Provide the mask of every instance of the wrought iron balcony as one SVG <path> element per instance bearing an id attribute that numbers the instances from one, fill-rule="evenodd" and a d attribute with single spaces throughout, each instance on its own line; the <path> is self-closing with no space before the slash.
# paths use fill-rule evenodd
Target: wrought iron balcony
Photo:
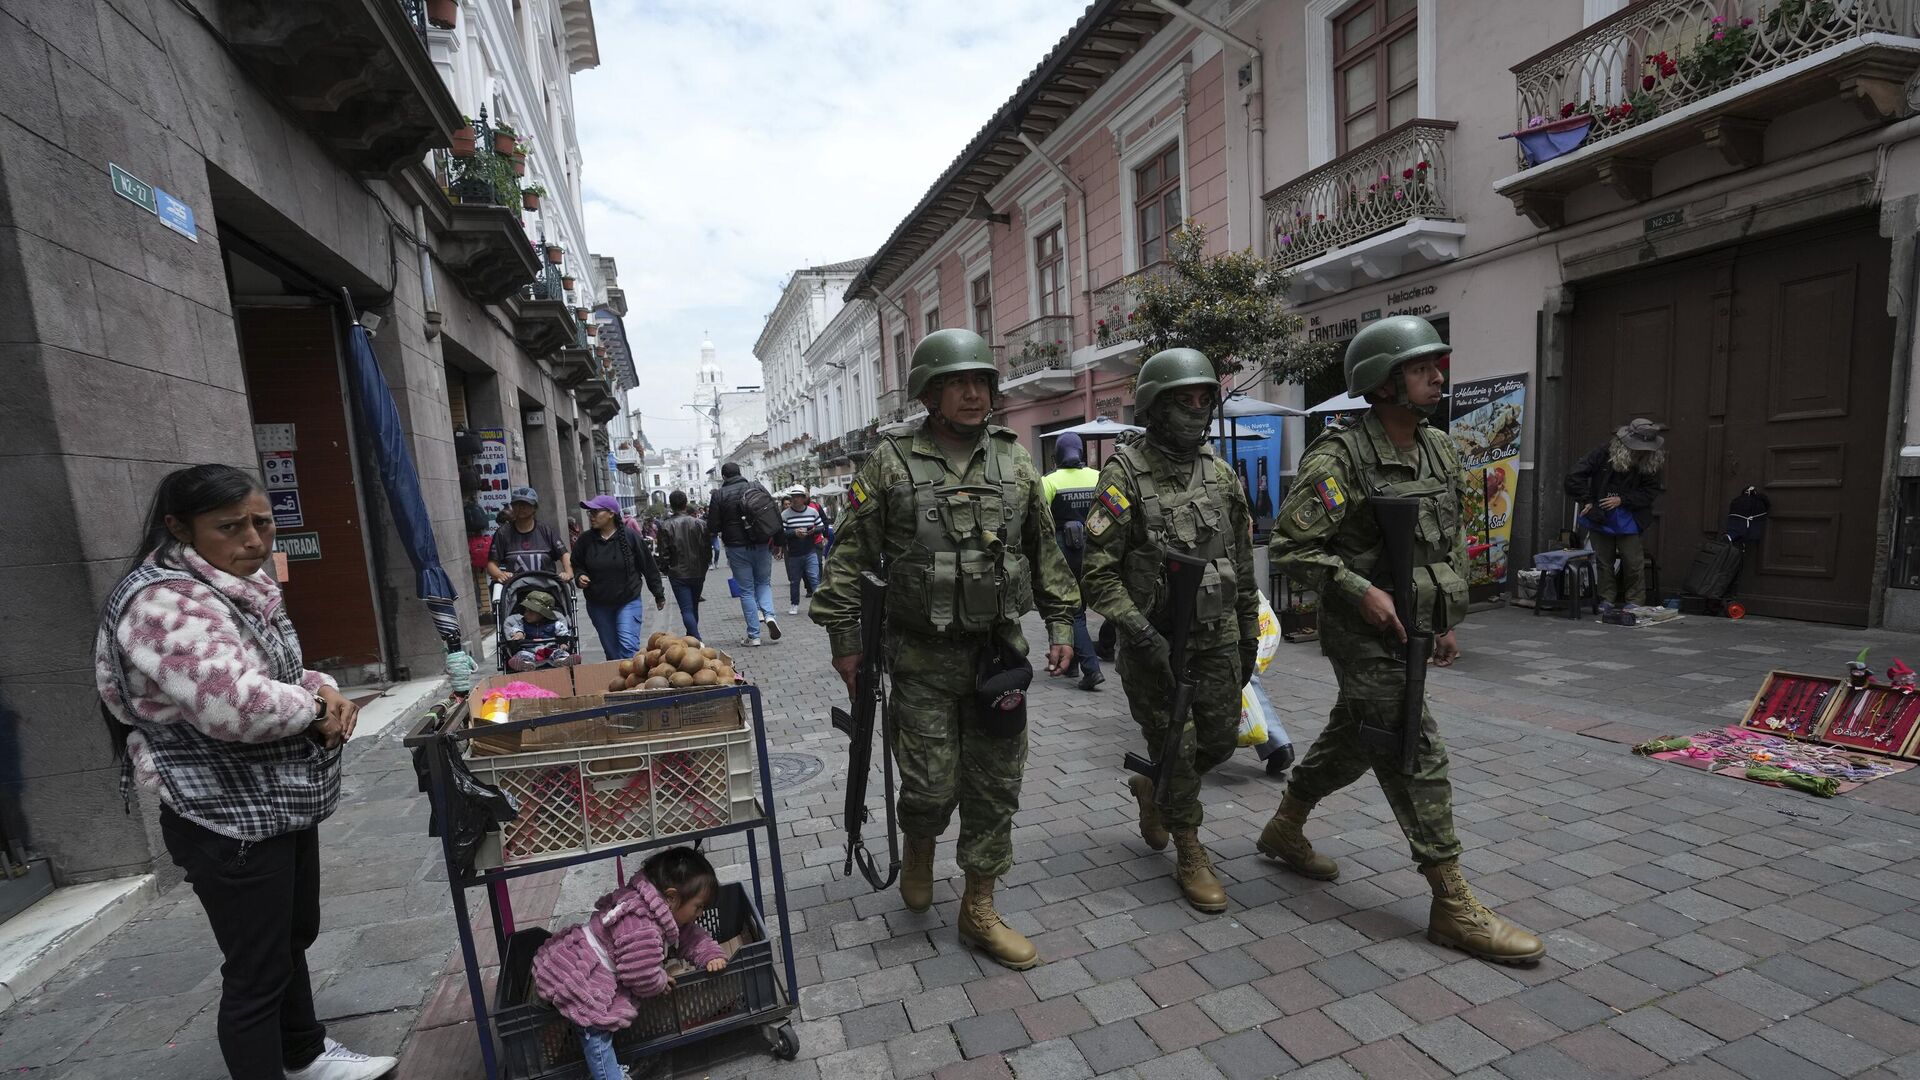
<path id="1" fill-rule="evenodd" d="M 324 144 L 361 173 L 381 176 L 424 156 L 430 148 L 447 146 L 462 123 L 460 111 L 435 68 L 424 43 L 424 13 L 415 0 L 312 0 L 293 4 L 280 0 L 217 0 L 209 14 L 236 60 Z"/>
<path id="2" fill-rule="evenodd" d="M 1094 366 L 1113 371 L 1130 372 L 1138 366 L 1142 344 L 1131 331 L 1132 315 L 1139 305 L 1139 286 L 1143 281 L 1168 277 L 1174 272 L 1170 262 L 1156 262 L 1093 290 L 1092 298 Z"/>
<path id="3" fill-rule="evenodd" d="M 456 282 L 477 302 L 494 304 L 507 298 L 537 276 L 544 266 L 522 224 L 518 177 L 514 176 L 511 157 L 494 151 L 494 131 L 483 106 L 473 125 L 477 135 L 468 157 L 437 150 L 433 156 L 433 174 L 446 198 L 446 205 L 426 205 L 436 225 L 436 250 Z"/>
<path id="4" fill-rule="evenodd" d="M 1456 215 L 1449 198 L 1448 141 L 1456 125 L 1448 121 L 1417 119 L 1405 123 L 1276 189 L 1265 197 L 1265 215 L 1272 242 L 1269 249 L 1281 264 L 1292 267 L 1419 219 L 1453 221 Z"/>
<path id="5" fill-rule="evenodd" d="M 1021 377 L 1049 367 L 1067 368 L 1073 348 L 1073 323 L 1070 315 L 1045 315 L 1018 326 L 1004 334 L 1004 347 L 1007 355 L 1006 370 L 1010 377 Z"/>
<path id="6" fill-rule="evenodd" d="M 1704 142 L 1717 148 L 1729 164 L 1746 168 L 1763 160 L 1765 127 L 1787 111 L 1839 98 L 1854 103 L 1870 121 L 1888 121 L 1904 111 L 1904 84 L 1920 66 L 1914 0 L 1643 0 L 1515 66 L 1518 135 L 1545 125 L 1570 128 L 1574 148 L 1544 155 L 1521 150 L 1520 172 L 1494 184 L 1542 228 L 1562 224 L 1561 202 L 1567 192 L 1597 181 L 1632 202 L 1650 198 L 1656 159 Z"/>

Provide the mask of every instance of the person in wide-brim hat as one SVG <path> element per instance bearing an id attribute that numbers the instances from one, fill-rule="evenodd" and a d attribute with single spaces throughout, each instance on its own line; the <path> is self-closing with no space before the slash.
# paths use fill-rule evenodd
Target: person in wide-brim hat
<path id="1" fill-rule="evenodd" d="M 1648 599 L 1645 592 L 1645 547 L 1643 536 L 1652 523 L 1653 502 L 1664 490 L 1664 426 L 1646 418 L 1635 418 L 1617 428 L 1608 442 L 1589 451 L 1566 477 L 1564 490 L 1579 506 L 1579 526 L 1588 532 L 1595 554 L 1596 577 L 1603 609 L 1615 604 L 1644 605 Z"/>
<path id="2" fill-rule="evenodd" d="M 1615 435 L 1628 450 L 1644 452 L 1664 450 L 1665 439 L 1661 433 L 1665 427 L 1645 418 L 1636 418 L 1616 430 Z"/>

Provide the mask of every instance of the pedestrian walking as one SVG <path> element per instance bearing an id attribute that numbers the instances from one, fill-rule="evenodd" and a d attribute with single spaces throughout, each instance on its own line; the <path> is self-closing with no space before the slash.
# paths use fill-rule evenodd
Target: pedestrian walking
<path id="1" fill-rule="evenodd" d="M 1055 524 L 1055 538 L 1071 571 L 1081 586 L 1083 602 L 1074 618 L 1074 662 L 1063 674 L 1069 678 L 1077 678 L 1080 690 L 1092 691 L 1105 681 L 1095 644 L 1088 630 L 1083 574 L 1083 560 L 1086 547 L 1086 519 L 1100 479 L 1099 472 L 1085 466 L 1083 442 L 1077 434 L 1068 433 L 1059 437 L 1053 450 L 1059 467 L 1043 476 L 1043 491 Z"/>
<path id="2" fill-rule="evenodd" d="M 1463 476 L 1452 438 L 1425 423 L 1444 401 L 1444 377 L 1437 363 L 1451 351 L 1431 325 L 1417 316 L 1397 316 L 1370 324 L 1352 340 L 1344 357 L 1347 389 L 1372 405 L 1356 424 L 1329 429 L 1312 443 L 1274 522 L 1270 546 L 1275 567 L 1320 596 L 1319 639 L 1340 687 L 1327 726 L 1295 769 L 1278 809 L 1257 840 L 1258 850 L 1310 879 L 1333 880 L 1340 873 L 1335 861 L 1315 851 L 1302 829 L 1316 803 L 1373 770 L 1432 892 L 1428 937 L 1484 959 L 1507 963 L 1532 962 L 1545 954 L 1540 938 L 1489 910 L 1472 892 L 1460 867 L 1461 844 L 1454 829 L 1447 750 L 1423 699 L 1419 752 L 1412 772 L 1403 772 L 1401 709 L 1406 691 L 1403 651 L 1410 630 L 1433 634 L 1433 664 L 1450 666 L 1459 653 L 1453 626 L 1466 615 L 1468 569 L 1462 508 Z M 1414 545 L 1416 627 L 1402 626 L 1391 594 L 1374 582 L 1384 580 L 1382 535 L 1369 503 L 1374 496 L 1414 497 L 1422 502 Z"/>
<path id="3" fill-rule="evenodd" d="M 676 489 L 668 496 L 671 515 L 660 525 L 657 535 L 660 546 L 660 556 L 675 595 L 687 635 L 700 638 L 698 610 L 709 565 L 708 554 L 710 545 L 704 520 L 688 511 L 688 498 L 685 492 Z"/>
<path id="4" fill-rule="evenodd" d="M 785 492 L 786 505 L 782 513 L 782 541 L 790 590 L 789 615 L 798 615 L 803 584 L 807 598 L 813 596 L 820 579 L 820 551 L 826 529 L 825 520 L 817 506 L 811 505 L 805 487 L 796 485 Z"/>
<path id="5" fill-rule="evenodd" d="M 1176 849 L 1175 877 L 1188 904 L 1204 913 L 1224 911 L 1228 900 L 1197 831 L 1204 820 L 1199 796 L 1203 774 L 1231 758 L 1237 747 L 1242 687 L 1253 674 L 1258 642 L 1259 600 L 1253 573 L 1250 508 L 1233 471 L 1206 440 L 1219 392 L 1219 379 L 1209 358 L 1190 348 L 1158 352 L 1141 366 L 1135 387 L 1136 415 L 1146 425 L 1145 437 L 1118 449 L 1098 476 L 1099 494 L 1085 524 L 1088 546 L 1083 584 L 1090 604 L 1120 628 L 1119 670 L 1130 710 L 1151 755 L 1159 757 L 1167 723 L 1190 723 L 1194 734 L 1174 760 L 1157 764 L 1173 770 L 1165 804 L 1155 803 L 1155 781 L 1137 774 L 1128 780 L 1137 804 L 1141 837 L 1154 850 L 1163 850 L 1171 839 Z M 1176 633 L 1167 599 L 1165 564 L 1170 551 L 1196 557 L 1208 563 L 1188 630 L 1183 672 L 1172 667 L 1169 640 Z M 1195 688 L 1187 718 L 1170 715 L 1176 679 L 1191 680 Z"/>
<path id="6" fill-rule="evenodd" d="M 1593 550 L 1601 610 L 1610 612 L 1616 604 L 1644 606 L 1647 602 L 1645 576 L 1646 553 L 1643 537 L 1652 522 L 1653 503 L 1664 490 L 1664 428 L 1648 419 L 1636 418 L 1616 429 L 1607 444 L 1591 449 L 1565 478 L 1564 491 L 1579 504 L 1579 524 L 1588 531 Z"/>
<path id="7" fill-rule="evenodd" d="M 273 510 L 254 475 L 223 465 L 201 465 L 172 472 L 159 483 L 132 567 L 105 604 L 94 647 L 95 682 L 121 764 L 120 790 L 130 809 L 133 786 L 158 802 L 161 838 L 201 903 L 224 959 L 216 1035 L 227 1070 L 237 1080 L 370 1080 L 394 1069 L 395 1059 L 354 1053 L 330 1038 L 316 1014 L 305 953 L 320 932 L 319 823 L 333 813 L 341 790 L 340 748 L 355 730 L 358 709 L 325 674 L 304 668 L 299 642 L 270 566 L 275 533 Z"/>
<path id="8" fill-rule="evenodd" d="M 538 490 L 528 485 L 511 489 L 508 511 L 509 520 L 495 530 L 486 570 L 493 580 L 504 583 L 519 573 L 555 573 L 564 582 L 570 582 L 573 576 L 570 551 L 557 532 L 536 517 L 539 500 Z"/>
<path id="9" fill-rule="evenodd" d="M 767 639 L 777 641 L 782 633 L 776 621 L 772 589 L 772 543 L 780 532 L 781 519 L 778 504 L 764 486 L 743 477 L 738 463 L 728 462 L 721 467 L 723 485 L 713 493 L 709 504 L 708 529 L 725 547 L 727 562 L 739 589 L 746 634 L 740 644 L 755 647 L 761 645 L 763 624 Z"/>
<path id="10" fill-rule="evenodd" d="M 1009 713 L 979 699 L 979 687 L 1009 670 L 1031 672 L 1019 619 L 1037 603 L 1048 631 L 1047 670 L 1057 675 L 1072 662 L 1072 618 L 1080 597 L 1057 544 L 1037 470 L 1011 430 L 986 423 L 999 376 L 991 350 L 978 333 L 948 328 L 925 337 L 914 350 L 906 389 L 927 408 L 927 417 L 908 433 L 886 433 L 856 478 L 810 617 L 828 631 L 834 666 L 851 687 L 861 664 L 861 574 L 888 566 L 887 631 L 893 754 L 900 770 L 899 822 L 906 841 L 899 890 L 907 909 L 924 913 L 932 903 L 935 841 L 960 808 L 957 860 L 967 879 L 956 926 L 960 939 L 1018 971 L 1040 962 L 1032 942 L 1003 921 L 992 904 L 995 884 L 1013 865 L 1011 834 L 1028 748 L 1024 706 Z"/>
<path id="11" fill-rule="evenodd" d="M 645 591 L 652 593 L 655 609 L 664 609 L 665 595 L 652 550 L 640 533 L 625 526 L 616 497 L 602 494 L 579 504 L 589 512 L 589 527 L 574 543 L 570 557 L 585 599 L 588 618 L 594 627 L 607 660 L 629 659 L 639 651 L 644 638 Z"/>

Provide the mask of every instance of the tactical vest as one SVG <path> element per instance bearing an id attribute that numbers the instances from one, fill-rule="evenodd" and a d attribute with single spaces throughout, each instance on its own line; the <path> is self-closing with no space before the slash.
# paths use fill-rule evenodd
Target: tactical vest
<path id="1" fill-rule="evenodd" d="M 1466 615 L 1467 587 L 1452 567 L 1451 556 L 1462 522 L 1457 490 L 1458 458 L 1447 434 L 1424 424 L 1417 429 L 1421 456 L 1419 475 L 1412 480 L 1389 482 L 1382 472 L 1382 461 L 1363 423 L 1330 430 L 1320 437 L 1336 441 L 1344 448 L 1352 469 L 1349 479 L 1365 496 L 1407 497 L 1421 500 L 1413 551 L 1416 621 L 1421 632 L 1444 633 Z M 1390 593 L 1393 585 L 1381 563 L 1382 539 L 1378 521 L 1362 500 L 1356 500 L 1327 546 L 1355 572 Z"/>
<path id="2" fill-rule="evenodd" d="M 913 453 L 911 436 L 884 437 L 911 477 L 908 485 L 895 485 L 886 498 L 888 547 L 899 551 L 888 567 L 887 612 L 894 624 L 938 634 L 987 632 L 1000 622 L 1016 622 L 1033 607 L 1029 564 L 1021 543 L 1026 514 L 1011 443 L 993 434 L 988 434 L 984 483 L 949 483 L 944 461 Z M 912 507 L 905 518 L 894 516 L 900 506 Z"/>
<path id="3" fill-rule="evenodd" d="M 1120 448 L 1113 457 L 1126 469 L 1135 492 L 1136 510 L 1147 537 L 1146 546 L 1128 550 L 1123 557 L 1124 582 L 1135 604 L 1157 627 L 1165 623 L 1166 581 L 1163 564 L 1166 551 L 1173 550 L 1208 561 L 1195 607 L 1195 628 L 1210 627 L 1235 614 L 1238 580 L 1232 557 L 1231 489 L 1210 447 L 1202 447 L 1195 456 L 1187 484 L 1173 491 L 1162 490 L 1143 446 L 1138 442 Z"/>

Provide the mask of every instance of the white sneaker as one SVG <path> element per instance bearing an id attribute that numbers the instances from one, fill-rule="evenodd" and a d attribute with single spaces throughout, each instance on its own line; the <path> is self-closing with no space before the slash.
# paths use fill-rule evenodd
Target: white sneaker
<path id="1" fill-rule="evenodd" d="M 775 641 L 779 640 L 781 636 L 781 631 L 776 621 L 770 617 L 764 619 L 764 627 L 768 638 Z"/>
<path id="2" fill-rule="evenodd" d="M 788 613 L 790 615 L 798 615 L 798 605 L 790 605 Z"/>
<path id="3" fill-rule="evenodd" d="M 287 1080 L 370 1080 L 387 1075 L 397 1067 L 397 1058 L 382 1056 L 370 1056 L 349 1050 L 331 1038 L 326 1038 L 324 1052 L 304 1068 L 286 1072 Z"/>
<path id="4" fill-rule="evenodd" d="M 744 647 L 759 647 L 762 641 L 756 637 L 745 637 L 739 640 L 739 644 Z"/>

